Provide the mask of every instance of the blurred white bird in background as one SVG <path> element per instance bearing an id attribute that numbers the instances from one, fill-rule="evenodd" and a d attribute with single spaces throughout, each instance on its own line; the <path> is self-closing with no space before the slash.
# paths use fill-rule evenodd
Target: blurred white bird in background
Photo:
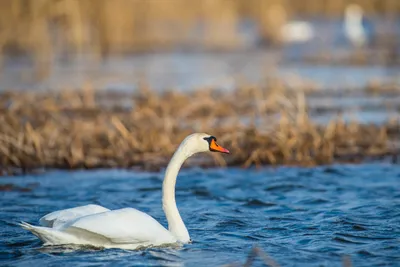
<path id="1" fill-rule="evenodd" d="M 280 31 L 281 37 L 283 42 L 288 43 L 302 43 L 307 42 L 314 38 L 314 29 L 310 22 L 303 21 L 289 21 L 281 27 Z"/>
<path id="2" fill-rule="evenodd" d="M 355 4 L 351 4 L 346 7 L 345 11 L 344 28 L 345 34 L 347 38 L 352 44 L 353 46 L 358 47 L 362 47 L 366 45 L 367 41 L 367 35 L 366 30 L 363 24 L 363 10 L 360 5 Z"/>

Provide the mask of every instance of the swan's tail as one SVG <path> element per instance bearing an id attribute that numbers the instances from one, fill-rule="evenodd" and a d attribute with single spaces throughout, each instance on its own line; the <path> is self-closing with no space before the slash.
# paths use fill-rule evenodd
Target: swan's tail
<path id="1" fill-rule="evenodd" d="M 30 231 L 31 232 L 43 241 L 45 245 L 59 245 L 71 243 L 71 235 L 62 232 L 55 229 L 50 228 L 46 227 L 36 226 L 31 225 L 25 222 L 18 223 L 22 228 Z"/>

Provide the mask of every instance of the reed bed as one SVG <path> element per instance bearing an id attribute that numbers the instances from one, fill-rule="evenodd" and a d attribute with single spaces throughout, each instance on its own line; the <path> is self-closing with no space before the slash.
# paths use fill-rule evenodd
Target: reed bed
<path id="1" fill-rule="evenodd" d="M 304 92 L 293 92 L 282 89 L 243 87 L 230 92 L 207 89 L 198 90 L 188 93 L 180 93 L 173 91 L 157 93 L 143 86 L 137 93 L 96 91 L 89 86 L 81 90 L 43 93 L 35 92 L 4 92 L 0 94 L 0 166 L 2 174 L 10 174 L 50 168 L 75 169 L 82 168 L 128 168 L 132 167 L 150 170 L 154 170 L 165 167 L 170 157 L 184 137 L 193 132 L 206 132 L 217 136 L 220 143 L 231 150 L 231 154 L 223 157 L 216 153 L 207 153 L 202 157 L 196 157 L 189 161 L 187 165 L 210 166 L 240 166 L 244 167 L 268 165 L 299 165 L 308 166 L 331 163 L 337 161 L 359 161 L 365 159 L 397 154 L 392 145 L 399 135 L 399 127 L 396 121 L 382 125 L 368 125 L 355 122 L 346 123 L 339 117 L 322 126 L 312 122 L 306 102 Z"/>

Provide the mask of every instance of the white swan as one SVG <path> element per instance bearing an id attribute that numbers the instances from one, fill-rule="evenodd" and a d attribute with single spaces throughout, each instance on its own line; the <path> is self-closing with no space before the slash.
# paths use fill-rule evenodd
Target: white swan
<path id="1" fill-rule="evenodd" d="M 56 211 L 46 215 L 40 219 L 40 226 L 34 226 L 24 222 L 20 223 L 21 227 L 30 231 L 41 239 L 45 245 L 64 245 L 68 244 L 87 245 L 109 248 L 136 249 L 140 247 L 153 246 L 175 243 L 186 243 L 190 242 L 190 237 L 187 229 L 178 211 L 175 200 L 175 186 L 178 173 L 182 165 L 186 159 L 196 153 L 210 151 L 216 152 L 229 153 L 229 151 L 216 143 L 216 138 L 208 134 L 200 133 L 194 133 L 185 138 L 173 156 L 167 167 L 162 188 L 162 201 L 163 207 L 168 223 L 168 230 L 149 215 L 133 208 L 127 208 L 116 210 L 110 210 L 101 206 L 95 205 L 88 205 L 64 210 Z"/>
<path id="2" fill-rule="evenodd" d="M 360 47 L 364 46 L 367 42 L 367 36 L 366 31 L 363 25 L 363 10 L 360 5 L 355 4 L 351 4 L 346 7 L 345 12 L 345 21 L 344 25 L 345 31 L 346 36 L 355 47 Z"/>
<path id="3" fill-rule="evenodd" d="M 315 37 L 314 29 L 311 23 L 304 21 L 290 21 L 286 23 L 280 28 L 280 30 L 281 38 L 283 42 L 288 43 L 304 43 L 309 41 Z"/>
<path id="4" fill-rule="evenodd" d="M 279 29 L 279 36 L 280 40 L 284 43 L 305 43 L 311 41 L 315 36 L 315 30 L 313 26 L 310 22 L 306 21 L 298 20 L 288 20 L 289 15 L 286 8 L 280 4 L 276 4 L 271 6 L 268 10 L 266 15 L 271 18 L 276 22 L 281 23 Z"/>

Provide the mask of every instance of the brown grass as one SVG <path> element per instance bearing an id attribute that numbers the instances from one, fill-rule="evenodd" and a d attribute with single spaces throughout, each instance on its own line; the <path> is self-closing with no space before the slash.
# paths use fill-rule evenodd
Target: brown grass
<path id="1" fill-rule="evenodd" d="M 339 117 L 324 126 L 314 124 L 309 117 L 304 93 L 296 93 L 283 90 L 269 90 L 261 88 L 244 87 L 231 92 L 204 89 L 188 93 L 169 92 L 158 94 L 146 88 L 135 94 L 104 92 L 96 92 L 89 86 L 80 91 L 65 91 L 57 93 L 1 93 L 0 98 L 0 166 L 3 173 L 12 173 L 16 170 L 29 171 L 39 168 L 63 168 L 67 169 L 108 167 L 137 167 L 147 169 L 165 167 L 171 155 L 185 136 L 193 132 L 206 132 L 217 136 L 220 143 L 231 150 L 231 155 L 224 157 L 215 153 L 208 154 L 199 161 L 195 159 L 188 164 L 197 165 L 242 166 L 244 167 L 281 164 L 310 166 L 320 164 L 328 164 L 338 160 L 349 161 L 356 161 L 371 157 L 385 156 L 394 153 L 388 142 L 399 135 L 398 122 L 382 126 L 361 124 L 354 122 L 346 123 Z"/>

